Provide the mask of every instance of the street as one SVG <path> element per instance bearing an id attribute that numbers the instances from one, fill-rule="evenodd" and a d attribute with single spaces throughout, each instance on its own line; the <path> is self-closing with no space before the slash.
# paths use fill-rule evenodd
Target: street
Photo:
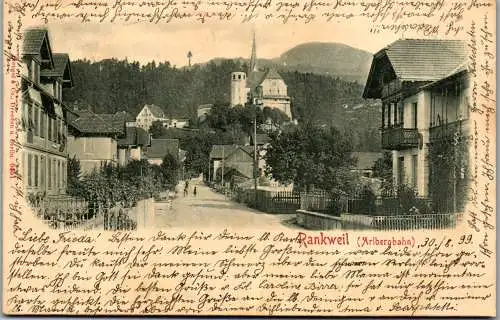
<path id="1" fill-rule="evenodd" d="M 196 185 L 197 191 L 197 196 L 193 196 L 193 189 L 195 185 L 189 185 L 189 195 L 183 196 L 182 192 L 178 192 L 178 197 L 174 199 L 170 209 L 167 202 L 158 202 L 154 204 L 155 208 L 155 228 L 191 228 L 195 227 L 212 228 L 245 229 L 251 228 L 256 229 L 272 229 L 283 228 L 285 229 L 296 228 L 293 224 L 295 214 L 268 214 L 248 208 L 243 205 L 225 199 L 224 195 L 218 194 L 207 187 L 203 185 Z"/>

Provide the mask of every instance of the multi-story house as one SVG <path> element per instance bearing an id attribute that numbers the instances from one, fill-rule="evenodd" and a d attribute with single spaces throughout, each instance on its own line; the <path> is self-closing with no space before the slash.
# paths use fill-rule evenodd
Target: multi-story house
<path id="1" fill-rule="evenodd" d="M 74 157 L 79 160 L 80 164 L 81 174 L 91 173 L 94 169 L 98 169 L 105 164 L 110 164 L 117 165 L 119 160 L 118 139 L 125 136 L 125 123 L 123 119 L 112 114 L 97 114 L 87 111 L 77 111 L 78 117 L 69 124 L 69 146 L 68 151 L 70 157 Z"/>
<path id="2" fill-rule="evenodd" d="M 162 122 L 164 126 L 168 124 L 168 119 L 162 108 L 153 104 L 145 105 L 142 109 L 138 114 L 136 118 L 136 125 L 142 128 L 148 132 L 153 122 L 158 121 Z"/>
<path id="3" fill-rule="evenodd" d="M 437 192 L 431 187 L 432 177 L 446 163 L 448 156 L 443 156 L 437 148 L 433 148 L 438 140 L 446 140 L 448 145 L 453 145 L 453 138 L 458 132 L 462 135 L 467 135 L 468 125 L 468 83 L 467 52 L 465 42 L 453 40 L 426 40 L 404 39 L 393 43 L 375 54 L 373 60 L 363 95 L 364 98 L 382 99 L 382 148 L 388 150 L 392 150 L 393 160 L 393 184 L 397 186 L 403 184 L 413 186 L 421 197 L 439 198 L 437 193 L 448 195 L 452 198 L 456 198 L 452 191 L 465 180 L 464 165 L 458 163 L 458 157 L 453 156 L 456 165 L 448 166 L 451 181 L 441 180 L 442 189 Z"/>
<path id="4" fill-rule="evenodd" d="M 125 136 L 118 140 L 118 161 L 121 166 L 127 165 L 130 161 L 137 160 L 141 160 L 143 157 L 145 148 L 150 145 L 150 137 L 148 133 L 143 129 L 135 126 L 131 126 L 127 121 Z"/>
<path id="5" fill-rule="evenodd" d="M 73 86 L 70 62 L 68 55 L 64 54 L 53 53 L 48 31 L 42 28 L 25 30 L 22 51 L 22 98 L 21 121 L 23 131 L 21 136 L 23 149 L 22 162 L 22 170 L 28 193 L 33 194 L 58 195 L 66 193 L 67 175 L 67 160 L 68 156 L 67 145 L 67 117 L 71 110 L 63 102 L 62 88 Z"/>

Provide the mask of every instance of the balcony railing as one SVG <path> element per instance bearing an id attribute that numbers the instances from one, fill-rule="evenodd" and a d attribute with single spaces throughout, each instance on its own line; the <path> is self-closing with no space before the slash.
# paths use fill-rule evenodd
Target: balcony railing
<path id="1" fill-rule="evenodd" d="M 444 124 L 434 127 L 429 128 L 429 137 L 430 141 L 447 140 L 453 140 L 456 134 L 467 135 L 468 129 L 468 124 L 467 120 L 461 120 L 453 122 Z"/>
<path id="2" fill-rule="evenodd" d="M 383 128 L 382 131 L 382 148 L 389 150 L 399 150 L 411 148 L 415 148 L 419 146 L 419 136 L 418 129 L 414 128 Z"/>

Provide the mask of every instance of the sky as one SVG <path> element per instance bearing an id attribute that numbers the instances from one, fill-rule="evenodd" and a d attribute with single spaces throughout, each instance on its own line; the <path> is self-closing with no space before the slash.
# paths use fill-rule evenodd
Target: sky
<path id="1" fill-rule="evenodd" d="M 313 24 L 296 26 L 289 24 L 258 25 L 242 24 L 233 25 L 223 24 L 147 24 L 131 24 L 127 25 L 109 24 L 48 24 L 51 44 L 54 52 L 67 52 L 72 60 L 84 58 L 94 61 L 113 57 L 121 59 L 126 58 L 130 61 L 139 61 L 142 65 L 153 60 L 157 62 L 168 61 L 172 64 L 180 67 L 188 64 L 187 54 L 189 50 L 193 54 L 192 63 L 202 63 L 217 57 L 233 58 L 238 57 L 248 58 L 251 52 L 252 30 L 256 31 L 257 53 L 258 58 L 274 58 L 279 56 L 287 50 L 304 42 L 338 42 L 373 53 L 378 51 L 398 38 L 394 35 L 371 37 L 365 28 L 351 28 L 346 24 L 331 24 L 321 25 Z"/>

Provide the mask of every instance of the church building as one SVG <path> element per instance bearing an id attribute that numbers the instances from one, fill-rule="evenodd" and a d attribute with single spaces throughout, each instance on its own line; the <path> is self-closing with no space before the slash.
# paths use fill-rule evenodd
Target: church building
<path id="1" fill-rule="evenodd" d="M 258 69 L 257 65 L 256 46 L 255 35 L 254 33 L 250 63 L 248 73 L 242 72 L 235 72 L 231 73 L 231 106 L 244 105 L 248 102 L 252 103 L 261 107 L 269 107 L 278 109 L 283 112 L 292 120 L 290 97 L 287 94 L 287 86 L 280 74 L 274 69 L 262 71 Z"/>

